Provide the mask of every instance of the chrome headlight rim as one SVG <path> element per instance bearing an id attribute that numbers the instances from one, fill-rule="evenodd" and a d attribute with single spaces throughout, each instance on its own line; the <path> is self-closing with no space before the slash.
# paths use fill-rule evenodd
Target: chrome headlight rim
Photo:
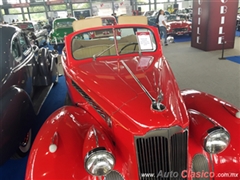
<path id="1" fill-rule="evenodd" d="M 219 126 L 215 126 L 217 127 L 214 127 L 210 129 L 207 131 L 207 135 L 204 137 L 203 146 L 204 150 L 209 153 L 212 154 L 218 154 L 224 151 L 228 146 L 230 142 L 230 135 L 228 131 L 224 128 Z M 207 146 L 208 140 L 211 138 L 215 135 L 217 134 L 222 134 L 222 135 L 224 134 L 228 139 L 228 140 L 225 147 L 218 151 L 212 152 L 214 151 L 209 150 Z"/>
<path id="2" fill-rule="evenodd" d="M 88 152 L 86 156 L 85 155 L 84 164 L 85 170 L 90 174 L 94 176 L 104 176 L 110 173 L 113 169 L 116 162 L 114 155 L 110 152 L 106 150 L 107 149 L 103 147 L 100 147 L 96 148 Z M 113 162 L 113 164 L 111 168 L 111 169 L 108 170 L 108 172 L 98 175 L 100 174 L 95 174 L 90 171 L 91 170 L 87 168 L 87 164 L 88 160 L 94 156 L 99 154 L 100 153 L 106 154 L 108 155 L 112 158 Z"/>

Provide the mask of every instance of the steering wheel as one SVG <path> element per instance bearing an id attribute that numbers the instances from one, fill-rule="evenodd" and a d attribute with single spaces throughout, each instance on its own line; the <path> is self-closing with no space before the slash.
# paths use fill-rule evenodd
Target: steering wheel
<path id="1" fill-rule="evenodd" d="M 121 53 L 125 48 L 129 46 L 134 45 L 134 49 L 133 49 L 135 52 L 136 46 L 139 44 L 137 42 L 134 42 L 127 44 L 121 48 L 121 50 L 119 52 L 120 55 Z"/>

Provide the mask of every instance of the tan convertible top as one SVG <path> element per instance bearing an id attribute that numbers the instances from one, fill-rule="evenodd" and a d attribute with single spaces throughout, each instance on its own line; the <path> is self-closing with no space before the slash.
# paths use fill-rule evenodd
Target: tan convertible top
<path id="1" fill-rule="evenodd" d="M 119 16 L 118 19 L 118 24 L 143 24 L 147 25 L 148 24 L 147 19 L 147 17 L 145 16 L 130 16 L 126 15 L 124 16 Z"/>
<path id="2" fill-rule="evenodd" d="M 73 25 L 73 30 L 76 31 L 88 28 L 102 26 L 102 21 L 101 17 L 96 17 L 92 18 L 83 19 L 75 21 L 74 21 L 72 25 Z"/>
<path id="3" fill-rule="evenodd" d="M 73 30 L 76 31 L 84 29 L 89 28 L 95 27 L 102 26 L 102 18 L 100 17 L 93 17 L 89 18 L 83 19 L 75 21 L 74 21 L 72 25 L 73 25 Z M 147 17 L 145 16 L 131 16 L 125 15 L 127 16 L 119 16 L 118 19 L 118 24 L 143 24 L 147 25 Z"/>

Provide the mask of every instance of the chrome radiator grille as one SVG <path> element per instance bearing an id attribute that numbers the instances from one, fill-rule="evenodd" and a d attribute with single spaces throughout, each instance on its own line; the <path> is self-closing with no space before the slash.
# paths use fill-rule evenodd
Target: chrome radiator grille
<path id="1" fill-rule="evenodd" d="M 176 28 L 172 30 L 175 32 L 185 32 L 189 29 L 185 28 Z"/>
<path id="2" fill-rule="evenodd" d="M 182 171 L 187 169 L 187 139 L 188 132 L 183 130 L 179 127 L 172 127 L 174 128 L 155 130 L 157 131 L 152 131 L 143 137 L 136 137 L 135 139 L 136 145 L 140 180 L 169 180 L 173 179 L 176 180 L 180 180 L 185 179 L 181 177 Z"/>

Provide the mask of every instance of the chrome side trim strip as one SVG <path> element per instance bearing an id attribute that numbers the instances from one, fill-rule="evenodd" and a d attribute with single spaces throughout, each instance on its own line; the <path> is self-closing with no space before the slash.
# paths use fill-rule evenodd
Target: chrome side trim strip
<path id="1" fill-rule="evenodd" d="M 95 128 L 93 126 L 93 131 L 96 141 L 96 146 L 99 147 L 99 141 L 97 133 Z"/>
<path id="2" fill-rule="evenodd" d="M 188 112 L 191 113 L 197 114 L 201 116 L 212 123 L 213 125 L 223 127 L 221 126 L 220 125 L 215 122 L 217 121 L 215 121 L 211 118 L 205 114 L 202 113 L 198 111 L 193 109 L 189 109 Z"/>
<path id="3" fill-rule="evenodd" d="M 22 67 L 26 66 L 29 61 L 33 58 L 34 54 L 32 53 L 30 54 L 29 55 L 22 63 L 21 63 L 12 69 L 12 70 L 14 73 L 21 69 Z"/>

